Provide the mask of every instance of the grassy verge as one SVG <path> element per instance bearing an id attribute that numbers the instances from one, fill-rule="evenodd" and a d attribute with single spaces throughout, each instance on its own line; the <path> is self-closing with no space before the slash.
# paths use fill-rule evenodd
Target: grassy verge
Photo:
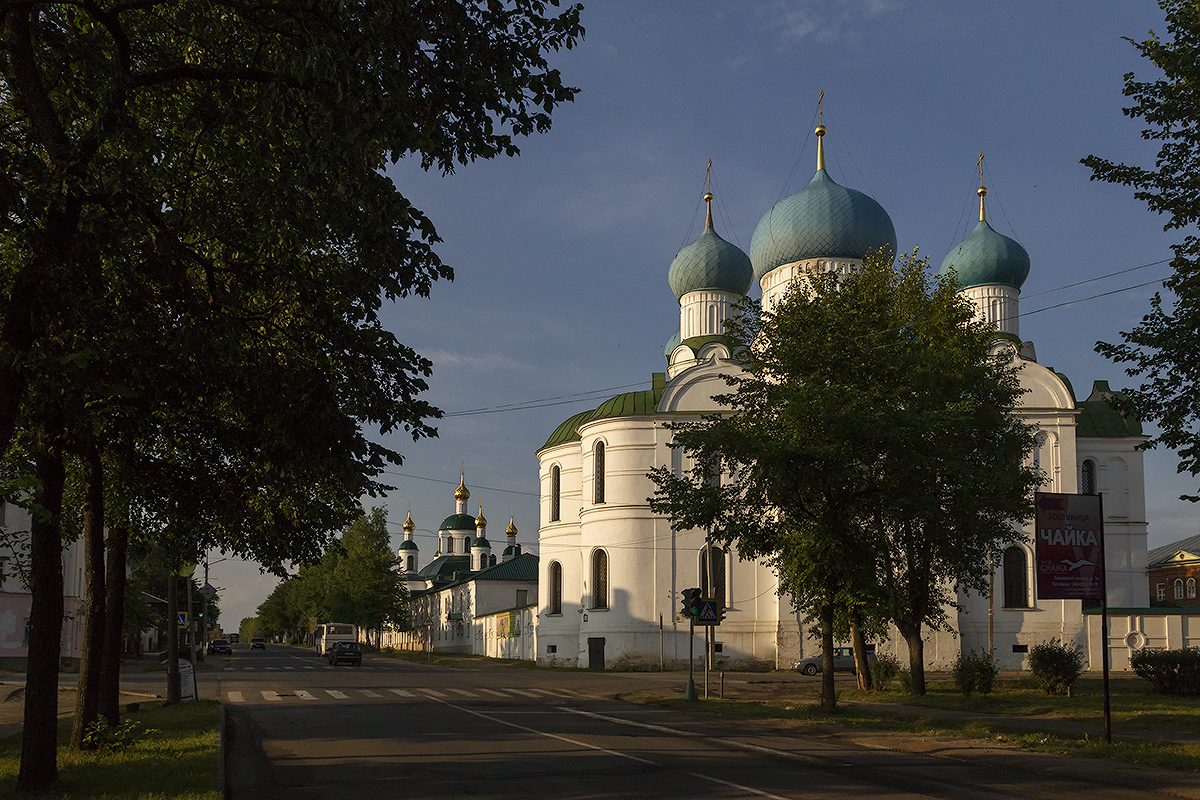
<path id="1" fill-rule="evenodd" d="M 893 731 L 927 737 L 960 737 L 1039 752 L 1113 760 L 1200 773 L 1200 744 L 1163 741 L 1149 731 L 1169 735 L 1173 731 L 1194 735 L 1200 728 L 1200 705 L 1195 698 L 1169 698 L 1154 694 L 1139 681 L 1112 682 L 1113 744 L 1104 743 L 1102 736 L 1056 731 L 1051 727 L 1056 719 L 1102 726 L 1102 697 L 1099 678 L 1081 680 L 1074 697 L 1047 697 L 1029 680 L 1004 681 L 990 696 L 962 697 L 949 682 L 931 682 L 924 698 L 893 692 L 861 693 L 853 690 L 840 693 L 838 710 L 831 714 L 821 709 L 811 697 L 804 696 L 751 700 L 714 700 L 686 702 L 679 698 L 640 692 L 626 699 L 677 709 L 784 721 L 799 728 L 834 730 Z M 994 716 L 1000 719 L 958 718 L 938 715 L 939 710 Z M 903 704 L 905 709 L 891 708 L 880 704 Z"/>
<path id="2" fill-rule="evenodd" d="M 73 800 L 87 798 L 109 798 L 125 800 L 160 800 L 167 797 L 185 800 L 218 800 L 222 796 L 216 782 L 219 747 L 218 734 L 220 703 L 209 699 L 168 707 L 157 701 L 139 703 L 138 710 L 122 714 L 122 726 L 131 721 L 137 724 L 126 748 L 73 753 L 67 750 L 72 721 L 69 716 L 59 719 L 59 789 L 45 796 Z M 15 796 L 19 769 L 21 736 L 12 736 L 0 741 L 0 796 Z"/>
<path id="3" fill-rule="evenodd" d="M 464 669 L 540 669 L 534 661 L 528 660 L 493 658 L 478 655 L 427 653 L 386 649 L 382 651 L 364 648 L 364 652 L 380 656 L 399 659 L 413 663 Z"/>

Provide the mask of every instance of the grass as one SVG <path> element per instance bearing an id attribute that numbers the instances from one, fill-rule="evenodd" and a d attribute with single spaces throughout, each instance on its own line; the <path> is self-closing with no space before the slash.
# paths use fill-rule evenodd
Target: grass
<path id="1" fill-rule="evenodd" d="M 830 714 L 818 706 L 813 695 L 753 700 L 714 700 L 687 702 L 679 698 L 643 693 L 626 699 L 677 709 L 765 719 L 781 719 L 799 727 L 900 732 L 926 737 L 959 737 L 1039 752 L 1103 759 L 1195 772 L 1200 771 L 1200 742 L 1167 742 L 1154 735 L 1177 732 L 1195 735 L 1200 729 L 1200 699 L 1159 696 L 1137 678 L 1115 678 L 1111 683 L 1112 745 L 1095 734 L 1061 732 L 1050 727 L 1059 720 L 1103 726 L 1101 678 L 1081 678 L 1072 697 L 1047 696 L 1029 679 L 1000 680 L 990 696 L 961 696 L 950 681 L 931 681 L 923 698 L 892 691 L 865 693 L 854 690 L 840 692 L 838 710 Z M 996 716 L 1002 719 L 956 718 L 937 714 L 938 709 Z M 903 705 L 910 708 L 897 709 L 882 704 Z"/>
<path id="2" fill-rule="evenodd" d="M 212 700 L 201 700 L 170 707 L 158 701 L 137 703 L 138 710 L 122 713 L 122 724 L 131 721 L 138 723 L 131 743 L 123 750 L 70 753 L 67 748 L 72 722 L 70 715 L 59 719 L 59 787 L 43 796 L 72 800 L 107 798 L 126 800 L 219 800 L 222 796 L 215 782 L 219 749 L 220 704 Z M 15 796 L 22 737 L 12 736 L 0 741 L 0 796 Z"/>
<path id="3" fill-rule="evenodd" d="M 536 662 L 529 660 L 494 658 L 479 655 L 465 654 L 426 653 L 417 651 L 397 650 L 390 649 L 378 650 L 364 648 L 364 652 L 414 663 L 462 669 L 477 669 L 482 670 L 504 668 L 544 670 L 549 669 L 537 666 Z"/>

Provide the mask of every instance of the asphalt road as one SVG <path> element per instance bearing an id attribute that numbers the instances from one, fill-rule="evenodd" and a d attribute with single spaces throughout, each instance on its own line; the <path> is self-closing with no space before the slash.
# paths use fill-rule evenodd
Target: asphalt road
<path id="1" fill-rule="evenodd" d="M 982 759 L 940 757 L 936 747 L 926 754 L 852 745 L 833 737 L 803 735 L 772 723 L 664 710 L 617 701 L 618 692 L 658 687 L 682 689 L 680 675 L 444 669 L 367 656 L 362 667 L 330 667 L 307 650 L 272 646 L 266 653 L 239 646 L 233 656 L 209 660 L 217 669 L 201 673 L 201 695 L 218 697 L 229 706 L 229 782 L 232 798 L 527 798 L 964 798 L 1060 798 L 1085 795 L 1094 800 L 1159 796 L 1107 784 L 1099 772 L 1094 781 L 1054 775 L 1036 755 L 1008 752 Z"/>

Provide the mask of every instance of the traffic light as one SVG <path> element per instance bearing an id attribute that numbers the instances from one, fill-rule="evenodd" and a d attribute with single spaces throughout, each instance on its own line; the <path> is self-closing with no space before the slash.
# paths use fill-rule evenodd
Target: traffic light
<path id="1" fill-rule="evenodd" d="M 701 590 L 698 588 L 689 588 L 682 590 L 682 612 L 685 616 L 696 617 L 699 613 L 699 609 L 701 598 Z"/>

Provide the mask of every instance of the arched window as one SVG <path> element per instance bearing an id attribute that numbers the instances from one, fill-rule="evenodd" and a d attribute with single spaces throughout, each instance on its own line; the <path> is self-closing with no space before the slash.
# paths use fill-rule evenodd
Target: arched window
<path id="1" fill-rule="evenodd" d="M 410 572 L 415 571 L 416 567 L 416 557 L 410 554 L 407 558 L 407 565 L 406 569 Z"/>
<path id="2" fill-rule="evenodd" d="M 562 567 L 559 562 L 555 561 L 550 563 L 549 568 L 549 605 L 547 614 L 562 615 Z"/>
<path id="3" fill-rule="evenodd" d="M 1087 459 L 1082 464 L 1081 470 L 1080 493 L 1090 495 L 1097 493 L 1096 472 L 1096 464 L 1093 460 Z"/>
<path id="4" fill-rule="evenodd" d="M 1196 597 L 1197 583 L 1195 578 L 1189 578 L 1186 583 L 1186 599 L 1195 599 Z"/>
<path id="5" fill-rule="evenodd" d="M 561 468 L 557 465 L 553 465 L 551 472 L 550 505 L 550 521 L 555 522 L 560 521 L 561 515 Z"/>
<path id="6" fill-rule="evenodd" d="M 605 551 L 598 549 L 592 554 L 592 609 L 608 609 L 608 572 L 607 555 Z"/>
<path id="7" fill-rule="evenodd" d="M 1184 599 L 1184 583 L 1182 579 L 1176 579 L 1174 582 L 1174 599 L 1179 600 Z"/>
<path id="8" fill-rule="evenodd" d="M 1027 608 L 1031 607 L 1028 588 L 1027 557 L 1025 550 L 1018 546 L 1010 546 L 1003 553 L 1004 608 Z"/>
<path id="9" fill-rule="evenodd" d="M 595 443 L 594 454 L 594 504 L 605 504 L 605 447 L 604 442 L 599 441 Z"/>
<path id="10" fill-rule="evenodd" d="M 699 581 L 702 597 L 718 601 L 718 608 L 726 608 L 726 564 L 725 551 L 719 547 L 713 546 L 700 552 L 700 574 Z M 709 581 L 709 557 L 711 553 L 711 591 Z"/>

